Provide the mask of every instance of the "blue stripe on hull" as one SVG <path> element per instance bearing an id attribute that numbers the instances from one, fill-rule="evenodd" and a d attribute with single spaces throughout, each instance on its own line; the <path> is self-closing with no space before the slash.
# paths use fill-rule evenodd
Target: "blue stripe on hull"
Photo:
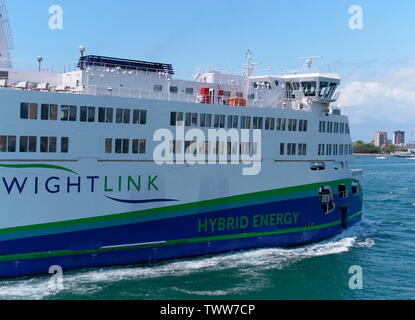
<path id="1" fill-rule="evenodd" d="M 1 256 L 64 250 L 78 251 L 83 250 L 97 250 L 104 247 L 189 239 L 235 235 L 243 233 L 265 233 L 280 230 L 304 227 L 306 223 L 312 222 L 317 226 L 332 223 L 341 220 L 340 210 L 336 210 L 328 215 L 324 215 L 321 211 L 321 203 L 318 197 L 299 199 L 218 211 L 169 219 L 93 230 L 0 242 L 0 250 Z M 136 249 L 84 254 L 27 260 L 0 262 L 0 277 L 10 277 L 41 273 L 46 274 L 52 265 L 59 265 L 65 270 L 128 264 L 145 263 L 167 259 L 187 257 L 265 247 L 282 247 L 295 246 L 320 241 L 334 236 L 342 232 L 342 226 L 339 224 L 319 230 L 264 236 L 165 246 L 158 246 Z M 231 230 L 199 232 L 199 221 L 205 219 L 248 216 L 250 220 L 256 215 L 286 212 L 300 212 L 297 223 L 288 226 L 255 228 L 251 226 L 243 230 Z M 350 216 L 362 211 L 361 199 L 357 197 L 347 201 L 336 199 L 337 203 L 350 205 Z M 349 222 L 349 226 L 360 220 L 360 216 Z"/>

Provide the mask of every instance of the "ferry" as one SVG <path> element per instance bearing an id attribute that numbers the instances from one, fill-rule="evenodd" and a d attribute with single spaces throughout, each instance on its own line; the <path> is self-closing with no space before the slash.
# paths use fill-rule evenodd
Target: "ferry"
<path id="1" fill-rule="evenodd" d="M 0 278 L 48 274 L 51 267 L 60 267 L 63 271 L 120 265 L 146 264 L 160 261 L 268 247 L 295 247 L 325 240 L 342 233 L 362 219 L 363 191 L 361 187 L 362 171 L 349 168 L 353 151 L 348 119 L 335 104 L 341 79 L 338 74 L 312 72 L 313 57 L 306 58 L 307 68 L 301 73 L 278 75 L 254 75 L 255 66 L 251 53 L 247 53 L 247 68 L 244 74 L 234 75 L 212 70 L 197 73 L 193 80 L 176 79 L 172 64 L 84 54 L 86 47 L 80 47 L 81 54 L 75 70 L 57 73 L 41 69 L 42 57 L 38 57 L 39 70 L 23 70 L 13 67 L 9 52 L 6 13 L 2 4 L 0 22 L 0 199 L 2 206 L 0 217 Z"/>

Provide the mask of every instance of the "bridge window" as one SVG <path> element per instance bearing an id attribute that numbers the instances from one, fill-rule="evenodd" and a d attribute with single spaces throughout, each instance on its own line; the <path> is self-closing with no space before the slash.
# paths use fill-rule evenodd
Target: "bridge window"
<path id="1" fill-rule="evenodd" d="M 308 82 L 303 82 L 301 83 L 303 90 L 305 96 L 314 96 L 316 95 L 317 83 L 316 81 L 310 81 Z"/>
<path id="2" fill-rule="evenodd" d="M 329 90 L 329 83 L 327 82 L 320 82 L 320 86 L 319 97 L 326 97 L 327 94 Z"/>

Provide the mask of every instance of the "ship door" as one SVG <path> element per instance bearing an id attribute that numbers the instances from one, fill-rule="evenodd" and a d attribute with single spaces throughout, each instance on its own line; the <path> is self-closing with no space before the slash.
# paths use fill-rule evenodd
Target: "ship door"
<path id="1" fill-rule="evenodd" d="M 347 207 L 341 207 L 340 210 L 341 215 L 341 219 L 342 223 L 341 222 L 342 229 L 348 229 L 348 224 L 349 208 Z"/>

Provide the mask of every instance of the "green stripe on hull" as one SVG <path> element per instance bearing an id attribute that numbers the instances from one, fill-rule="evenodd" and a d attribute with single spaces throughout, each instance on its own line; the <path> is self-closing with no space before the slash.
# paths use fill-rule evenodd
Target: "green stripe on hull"
<path id="1" fill-rule="evenodd" d="M 100 254 L 114 252 L 128 251 L 149 248 L 174 246 L 207 242 L 212 242 L 229 240 L 233 240 L 271 236 L 303 232 L 316 231 L 341 225 L 342 221 L 339 220 L 334 222 L 317 226 L 309 227 L 295 228 L 280 230 L 272 232 L 260 233 L 251 233 L 235 234 L 219 236 L 195 238 L 174 240 L 158 244 L 152 244 L 121 247 L 122 248 L 112 248 L 92 250 L 73 251 L 67 250 L 48 252 L 43 252 L 23 254 L 4 256 L 0 256 L 0 262 L 20 261 L 38 259 L 56 258 L 70 256 L 76 256 L 88 254 Z M 349 222 L 362 216 L 364 212 L 360 212 L 348 218 Z"/>
<path id="2" fill-rule="evenodd" d="M 79 174 L 74 171 L 69 169 L 61 166 L 52 165 L 40 164 L 24 164 L 20 165 L 0 165 L 0 167 L 14 169 L 31 169 L 35 168 L 40 169 L 48 169 L 64 171 L 74 174 L 78 175 Z"/>
<path id="3" fill-rule="evenodd" d="M 84 229 L 90 229 L 96 227 L 96 225 L 105 223 L 105 226 L 109 226 L 122 225 L 127 223 L 131 223 L 132 219 L 141 218 L 159 215 L 181 214 L 181 215 L 205 213 L 211 211 L 213 206 L 217 210 L 239 207 L 251 204 L 265 203 L 272 197 L 284 197 L 307 192 L 316 192 L 319 187 L 323 185 L 328 186 L 334 186 L 354 181 L 354 179 L 345 179 L 328 182 L 323 182 L 312 184 L 260 192 L 204 201 L 157 208 L 139 211 L 88 218 L 27 226 L 8 228 L 0 230 L 0 240 L 2 235 L 6 235 L 38 231 L 40 232 L 53 229 L 58 229 L 56 233 L 61 233 L 63 228 L 72 228 L 78 226 L 89 226 Z"/>

